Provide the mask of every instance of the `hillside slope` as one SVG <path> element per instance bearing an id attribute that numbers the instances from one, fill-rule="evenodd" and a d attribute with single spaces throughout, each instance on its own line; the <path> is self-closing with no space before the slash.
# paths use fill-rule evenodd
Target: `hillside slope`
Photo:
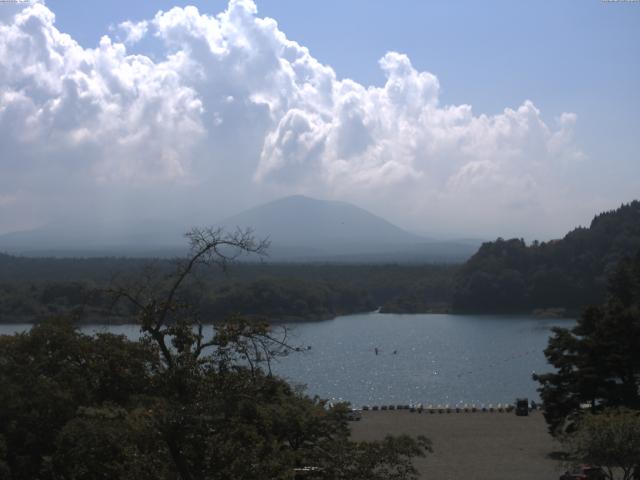
<path id="1" fill-rule="evenodd" d="M 339 263 L 382 263 L 461 262 L 470 257 L 480 243 L 449 241 L 437 241 L 408 232 L 386 220 L 354 205 L 345 202 L 320 200 L 298 195 L 279 199 L 253 208 L 226 219 L 219 224 L 227 230 L 251 227 L 258 238 L 268 237 L 272 243 L 268 255 L 272 261 L 325 261 Z"/>
<path id="2" fill-rule="evenodd" d="M 529 311 L 533 309 L 561 308 L 575 311 L 589 304 L 598 304 L 604 300 L 607 277 L 623 257 L 635 255 L 640 249 L 640 202 L 636 200 L 617 209 L 599 214 L 592 221 L 588 228 L 580 227 L 570 232 L 562 239 L 528 245 L 521 239 L 499 240 L 484 243 L 460 270 L 455 283 L 453 305 L 454 311 L 495 312 L 506 311 Z"/>
<path id="3" fill-rule="evenodd" d="M 337 247 L 346 247 L 359 244 L 368 246 L 393 245 L 404 245 L 425 242 L 427 239 L 403 230 L 384 219 L 354 205 L 344 202 L 319 200 L 303 196 L 297 195 L 283 198 L 253 208 L 226 219 L 221 224 L 227 228 L 244 227 L 252 227 L 258 237 L 268 236 L 274 244 L 281 245 L 302 246 L 327 250 Z"/>

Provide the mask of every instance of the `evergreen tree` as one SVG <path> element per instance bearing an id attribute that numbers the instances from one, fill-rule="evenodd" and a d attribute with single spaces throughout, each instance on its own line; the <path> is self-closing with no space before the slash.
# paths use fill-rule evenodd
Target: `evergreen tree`
<path id="1" fill-rule="evenodd" d="M 589 304 L 605 302 L 607 279 L 616 268 L 621 259 L 636 252 L 640 247 L 640 201 L 636 200 L 615 210 L 598 214 L 592 221 L 589 228 L 576 228 L 561 239 L 540 243 L 535 241 L 528 247 L 522 239 L 498 240 L 483 244 L 475 255 L 462 266 L 456 277 L 452 305 L 454 311 L 490 312 L 511 311 L 530 311 L 534 309 L 561 308 L 575 313 Z"/>
<path id="2" fill-rule="evenodd" d="M 544 402 L 545 416 L 551 432 L 556 433 L 565 426 L 565 422 L 580 414 L 587 404 L 590 411 L 596 412 L 608 407 L 622 406 L 635 409 L 640 409 L 640 251 L 633 259 L 623 259 L 610 279 L 608 300 L 603 306 L 588 307 L 573 329 L 555 328 L 545 352 L 548 362 L 558 370 L 554 373 L 533 376 L 540 384 L 539 391 Z"/>

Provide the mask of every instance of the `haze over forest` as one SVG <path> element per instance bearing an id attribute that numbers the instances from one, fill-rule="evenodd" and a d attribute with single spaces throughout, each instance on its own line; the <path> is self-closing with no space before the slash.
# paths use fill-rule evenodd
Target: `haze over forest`
<path id="1" fill-rule="evenodd" d="M 462 261 L 471 256 L 481 242 L 476 239 L 451 239 L 440 241 L 410 233 L 366 211 L 348 203 L 322 201 L 302 196 L 291 196 L 261 205 L 219 221 L 213 222 L 212 226 L 228 232 L 250 229 L 257 239 L 266 239 L 270 242 L 267 259 L 274 261 L 371 261 L 377 263 L 391 261 L 415 262 L 426 261 Z M 34 256 L 172 256 L 184 254 L 188 245 L 184 235 L 191 227 L 173 220 L 166 221 L 105 224 L 95 220 L 81 225 L 66 223 L 56 224 L 28 231 L 0 235 L 0 249 L 15 254 Z M 248 256 L 247 260 L 257 261 L 256 257 Z"/>
<path id="2" fill-rule="evenodd" d="M 428 4 L 387 10 L 359 2 L 298 5 L 232 0 L 228 5 L 202 1 L 193 6 L 163 2 L 133 6 L 130 2 L 109 2 L 109 7 L 54 1 L 0 5 L 0 234 L 40 229 L 83 240 L 95 232 L 115 241 L 121 229 L 137 239 L 172 245 L 185 226 L 211 224 L 251 208 L 293 195 L 351 203 L 413 234 L 433 239 L 516 237 L 545 240 L 589 222 L 593 214 L 632 200 L 640 190 L 637 134 L 640 74 L 638 45 L 633 36 L 640 10 L 626 5 L 583 4 L 578 18 L 573 4 L 528 7 L 503 3 L 499 19 L 472 2 L 454 7 L 477 20 L 466 25 L 446 21 L 443 6 Z M 276 234 L 294 238 L 297 232 L 284 229 Z"/>

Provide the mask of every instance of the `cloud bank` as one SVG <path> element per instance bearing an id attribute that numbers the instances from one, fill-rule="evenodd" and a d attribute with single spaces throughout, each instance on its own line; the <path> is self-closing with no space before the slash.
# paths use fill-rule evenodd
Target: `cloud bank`
<path id="1" fill-rule="evenodd" d="M 365 86 L 351 80 L 338 78 L 331 66 L 321 64 L 305 47 L 287 38 L 272 18 L 261 18 L 251 0 L 231 0 L 226 10 L 216 15 L 203 14 L 194 7 L 174 8 L 141 22 L 124 21 L 103 37 L 95 48 L 87 48 L 56 28 L 54 13 L 41 3 L 28 6 L 10 18 L 0 19 L 0 232 L 69 215 L 176 215 L 183 211 L 199 211 L 213 215 L 271 198 L 294 193 L 351 201 L 416 229 L 484 234 L 507 221 L 522 230 L 533 215 L 549 213 L 562 195 L 563 176 L 583 155 L 571 139 L 577 115 L 565 113 L 549 125 L 531 100 L 495 115 L 474 114 L 471 105 L 441 105 L 439 79 L 431 73 L 418 71 L 404 53 L 388 52 L 378 62 L 387 80 L 382 86 Z M 155 54 L 141 54 L 143 42 Z"/>

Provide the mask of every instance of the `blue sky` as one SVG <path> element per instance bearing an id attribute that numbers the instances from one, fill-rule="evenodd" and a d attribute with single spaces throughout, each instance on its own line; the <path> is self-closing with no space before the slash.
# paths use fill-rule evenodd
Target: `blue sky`
<path id="1" fill-rule="evenodd" d="M 640 189 L 640 162 L 638 158 L 640 113 L 640 3 L 588 1 L 526 2 L 500 1 L 483 2 L 469 1 L 336 1 L 308 2 L 257 0 L 257 18 L 272 17 L 286 37 L 307 48 L 314 59 L 332 68 L 338 80 L 348 78 L 364 86 L 384 87 L 387 77 L 377 62 L 390 50 L 407 55 L 414 70 L 434 74 L 439 84 L 438 102 L 440 106 L 471 104 L 473 116 L 500 116 L 506 108 L 516 110 L 529 99 L 547 128 L 552 131 L 564 111 L 576 115 L 570 133 L 575 164 L 557 155 L 544 161 L 548 167 L 544 174 L 523 169 L 522 177 L 531 178 L 533 195 L 526 198 L 509 198 L 510 193 L 487 202 L 475 215 L 496 214 L 486 221 L 455 221 L 448 230 L 456 234 L 518 234 L 526 236 L 556 236 L 571 227 L 588 220 L 598 209 L 610 208 L 638 196 Z M 45 5 L 56 14 L 55 28 L 69 34 L 84 48 L 94 48 L 105 33 L 117 42 L 119 22 L 151 20 L 158 10 L 168 11 L 174 6 L 196 5 L 201 14 L 216 15 L 228 6 L 222 1 L 91 2 L 70 0 L 48 0 Z M 435 195 L 425 204 L 437 202 L 442 215 L 426 207 L 407 210 L 402 203 L 376 201 L 382 187 L 372 183 L 368 188 L 330 184 L 321 190 L 287 174 L 286 187 L 257 186 L 245 203 L 263 201 L 280 194 L 301 193 L 353 201 L 413 230 L 429 231 L 435 221 L 443 234 L 448 232 L 441 219 L 460 213 L 462 202 L 447 201 L 443 195 Z M 466 164 L 462 161 L 451 172 L 434 175 L 420 159 L 431 154 L 428 148 L 404 166 L 417 177 L 429 177 L 453 187 L 463 175 L 489 168 L 499 180 L 518 176 L 516 168 L 486 166 L 481 155 Z M 127 53 L 145 53 L 159 62 L 173 47 L 146 39 L 127 46 Z M 540 199 L 562 184 L 571 184 L 564 194 L 547 203 Z M 520 215 L 540 217 L 538 224 L 513 223 Z M 539 147 L 535 146 L 525 156 L 529 163 L 536 163 Z M 299 161 L 279 158 L 266 166 L 285 163 L 298 165 Z M 435 188 L 433 183 L 417 185 L 417 189 Z M 315 174 L 330 178 L 332 170 Z M 229 208 L 248 207 L 239 201 Z M 415 196 L 402 201 L 416 204 Z M 389 190 L 389 197 L 397 197 L 395 190 Z M 520 205 L 527 205 L 527 209 L 516 212 Z M 535 140 L 526 139 L 527 148 Z M 262 148 L 262 161 L 268 156 Z M 393 166 L 404 160 L 392 160 Z M 38 221 L 48 216 L 42 212 Z M 430 219 L 425 226 L 420 219 Z"/>
<path id="2" fill-rule="evenodd" d="M 338 76 L 351 78 L 363 84 L 383 84 L 384 78 L 376 62 L 390 49 L 406 53 L 416 68 L 437 74 L 443 85 L 442 101 L 446 103 L 469 103 L 480 113 L 497 113 L 508 105 L 514 106 L 529 98 L 551 117 L 568 110 L 578 113 L 581 119 L 580 133 L 586 141 L 601 133 L 630 154 L 638 150 L 635 135 L 640 114 L 640 3 L 590 1 L 521 2 L 505 1 L 403 1 L 363 0 L 308 2 L 285 0 L 257 0 L 259 15 L 273 17 L 288 37 L 308 47 L 314 57 L 334 68 Z M 48 4 L 56 14 L 58 25 L 85 46 L 95 46 L 109 27 L 126 19 L 139 20 L 150 18 L 159 10 L 167 10 L 175 6 L 196 5 L 201 12 L 215 14 L 225 9 L 226 1 L 165 1 L 137 2 L 117 0 L 106 2 L 88 2 L 80 0 L 48 0 Z M 598 149 L 599 141 L 592 146 Z"/>

